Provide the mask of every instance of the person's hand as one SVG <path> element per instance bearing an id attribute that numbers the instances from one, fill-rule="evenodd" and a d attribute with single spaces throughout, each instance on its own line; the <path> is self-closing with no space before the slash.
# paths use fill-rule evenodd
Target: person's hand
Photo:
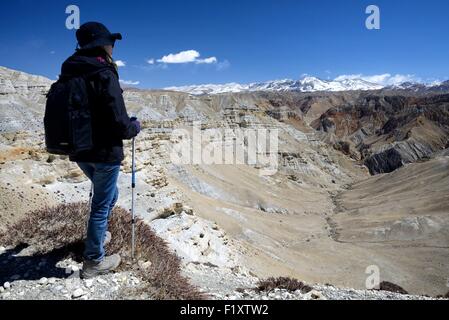
<path id="1" fill-rule="evenodd" d="M 141 130 L 141 125 L 140 121 L 138 121 L 136 117 L 134 117 L 130 118 L 131 121 L 135 126 L 137 130 L 138 135 L 139 134 Z"/>

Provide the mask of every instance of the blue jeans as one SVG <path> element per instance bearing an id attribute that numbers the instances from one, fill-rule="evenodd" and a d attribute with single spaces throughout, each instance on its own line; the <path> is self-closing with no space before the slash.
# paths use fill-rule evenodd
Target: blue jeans
<path id="1" fill-rule="evenodd" d="M 108 226 L 108 222 L 113 209 L 118 199 L 119 194 L 117 186 L 117 182 L 120 170 L 120 163 L 109 164 L 107 163 L 92 163 L 78 162 L 77 164 L 84 173 L 93 183 L 93 193 L 89 223 L 88 222 L 87 237 L 85 243 L 84 259 L 97 262 L 102 261 L 105 255 L 103 243 Z"/>

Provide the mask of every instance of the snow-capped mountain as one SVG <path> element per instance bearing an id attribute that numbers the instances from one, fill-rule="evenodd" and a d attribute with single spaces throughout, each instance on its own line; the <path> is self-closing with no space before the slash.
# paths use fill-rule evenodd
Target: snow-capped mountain
<path id="1" fill-rule="evenodd" d="M 211 94 L 228 93 L 233 93 L 247 91 L 249 90 L 249 85 L 244 85 L 236 83 L 229 83 L 227 84 L 217 85 L 213 84 L 197 85 L 186 86 L 176 87 L 170 87 L 164 88 L 164 90 L 184 92 L 195 95 Z"/>
<path id="2" fill-rule="evenodd" d="M 407 82 L 387 87 L 384 89 L 391 90 L 405 90 L 414 92 L 418 93 L 435 92 L 445 92 L 449 91 L 449 81 L 439 82 L 441 81 L 434 81 L 436 82 L 429 83 Z"/>
<path id="3" fill-rule="evenodd" d="M 431 86 L 425 86 L 427 85 L 423 84 L 412 82 L 406 82 L 394 85 L 393 85 L 387 88 L 403 90 L 413 90 L 425 88 Z"/>
<path id="4" fill-rule="evenodd" d="M 219 85 L 214 84 L 196 85 L 176 87 L 171 87 L 165 88 L 165 90 L 185 92 L 195 95 L 210 94 L 215 94 L 231 92 L 243 92 L 248 91 L 252 92 L 257 91 L 269 91 L 284 92 L 289 91 L 308 92 L 327 91 L 331 92 L 346 91 L 361 90 L 365 91 L 370 90 L 378 90 L 383 88 L 383 86 L 360 79 L 326 80 L 319 79 L 315 77 L 306 77 L 300 80 L 293 80 L 289 79 L 270 81 L 269 82 L 245 84 L 231 83 Z"/>

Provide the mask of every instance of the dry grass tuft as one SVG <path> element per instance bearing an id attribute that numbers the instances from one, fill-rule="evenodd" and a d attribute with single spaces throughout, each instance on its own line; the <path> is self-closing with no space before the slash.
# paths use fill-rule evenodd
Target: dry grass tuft
<path id="1" fill-rule="evenodd" d="M 277 278 L 271 277 L 265 280 L 261 280 L 258 284 L 257 290 L 260 292 L 263 291 L 269 292 L 275 289 L 282 289 L 287 290 L 293 292 L 299 289 L 303 293 L 309 293 L 312 289 L 311 287 L 298 280 L 287 277 L 279 277 Z"/>
<path id="2" fill-rule="evenodd" d="M 87 206 L 80 204 L 72 204 L 68 205 L 62 205 L 55 207 L 46 207 L 27 214 L 26 217 L 11 225 L 7 225 L 7 232 L 0 236 L 0 242 L 9 246 L 17 246 L 22 244 L 26 244 L 33 247 L 36 253 L 45 254 L 68 245 L 82 241 L 86 232 L 87 214 Z"/>
<path id="3" fill-rule="evenodd" d="M 109 225 L 109 230 L 112 234 L 112 240 L 106 248 L 107 254 L 119 253 L 123 258 L 122 270 L 132 270 L 137 272 L 147 283 L 144 291 L 153 299 L 180 299 L 197 300 L 208 298 L 188 282 L 181 274 L 180 258 L 170 251 L 165 241 L 156 235 L 149 226 L 138 218 L 136 228 L 136 259 L 142 261 L 151 261 L 151 266 L 147 269 L 141 270 L 135 264 L 131 264 L 130 254 L 131 242 L 131 216 L 129 212 L 121 208 L 115 208 Z M 44 208 L 30 213 L 23 219 L 12 225 L 7 225 L 7 232 L 0 234 L 0 244 L 10 246 L 17 246 L 25 244 L 34 247 L 36 253 L 43 254 L 49 253 L 59 249 L 67 248 L 67 255 L 74 255 L 80 258 L 81 256 L 89 212 L 87 204 L 81 203 L 70 204 Z M 72 251 L 76 248 L 77 252 Z"/>

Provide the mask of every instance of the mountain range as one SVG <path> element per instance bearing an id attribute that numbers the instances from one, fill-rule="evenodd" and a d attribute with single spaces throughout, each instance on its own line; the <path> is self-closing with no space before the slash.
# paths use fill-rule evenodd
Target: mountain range
<path id="1" fill-rule="evenodd" d="M 316 77 L 307 76 L 299 80 L 286 79 L 282 80 L 276 80 L 258 83 L 242 84 L 237 83 L 217 84 L 187 85 L 189 86 L 168 87 L 164 90 L 183 92 L 196 95 L 230 93 L 247 92 L 267 91 L 276 92 L 331 92 L 354 91 L 365 91 L 386 89 L 393 90 L 411 90 L 417 92 L 421 92 L 431 90 L 436 91 L 443 86 L 440 91 L 446 91 L 449 86 L 449 81 L 441 83 L 427 84 L 407 82 L 390 86 L 384 86 L 376 83 L 370 82 L 360 78 L 348 79 L 322 80 Z"/>

